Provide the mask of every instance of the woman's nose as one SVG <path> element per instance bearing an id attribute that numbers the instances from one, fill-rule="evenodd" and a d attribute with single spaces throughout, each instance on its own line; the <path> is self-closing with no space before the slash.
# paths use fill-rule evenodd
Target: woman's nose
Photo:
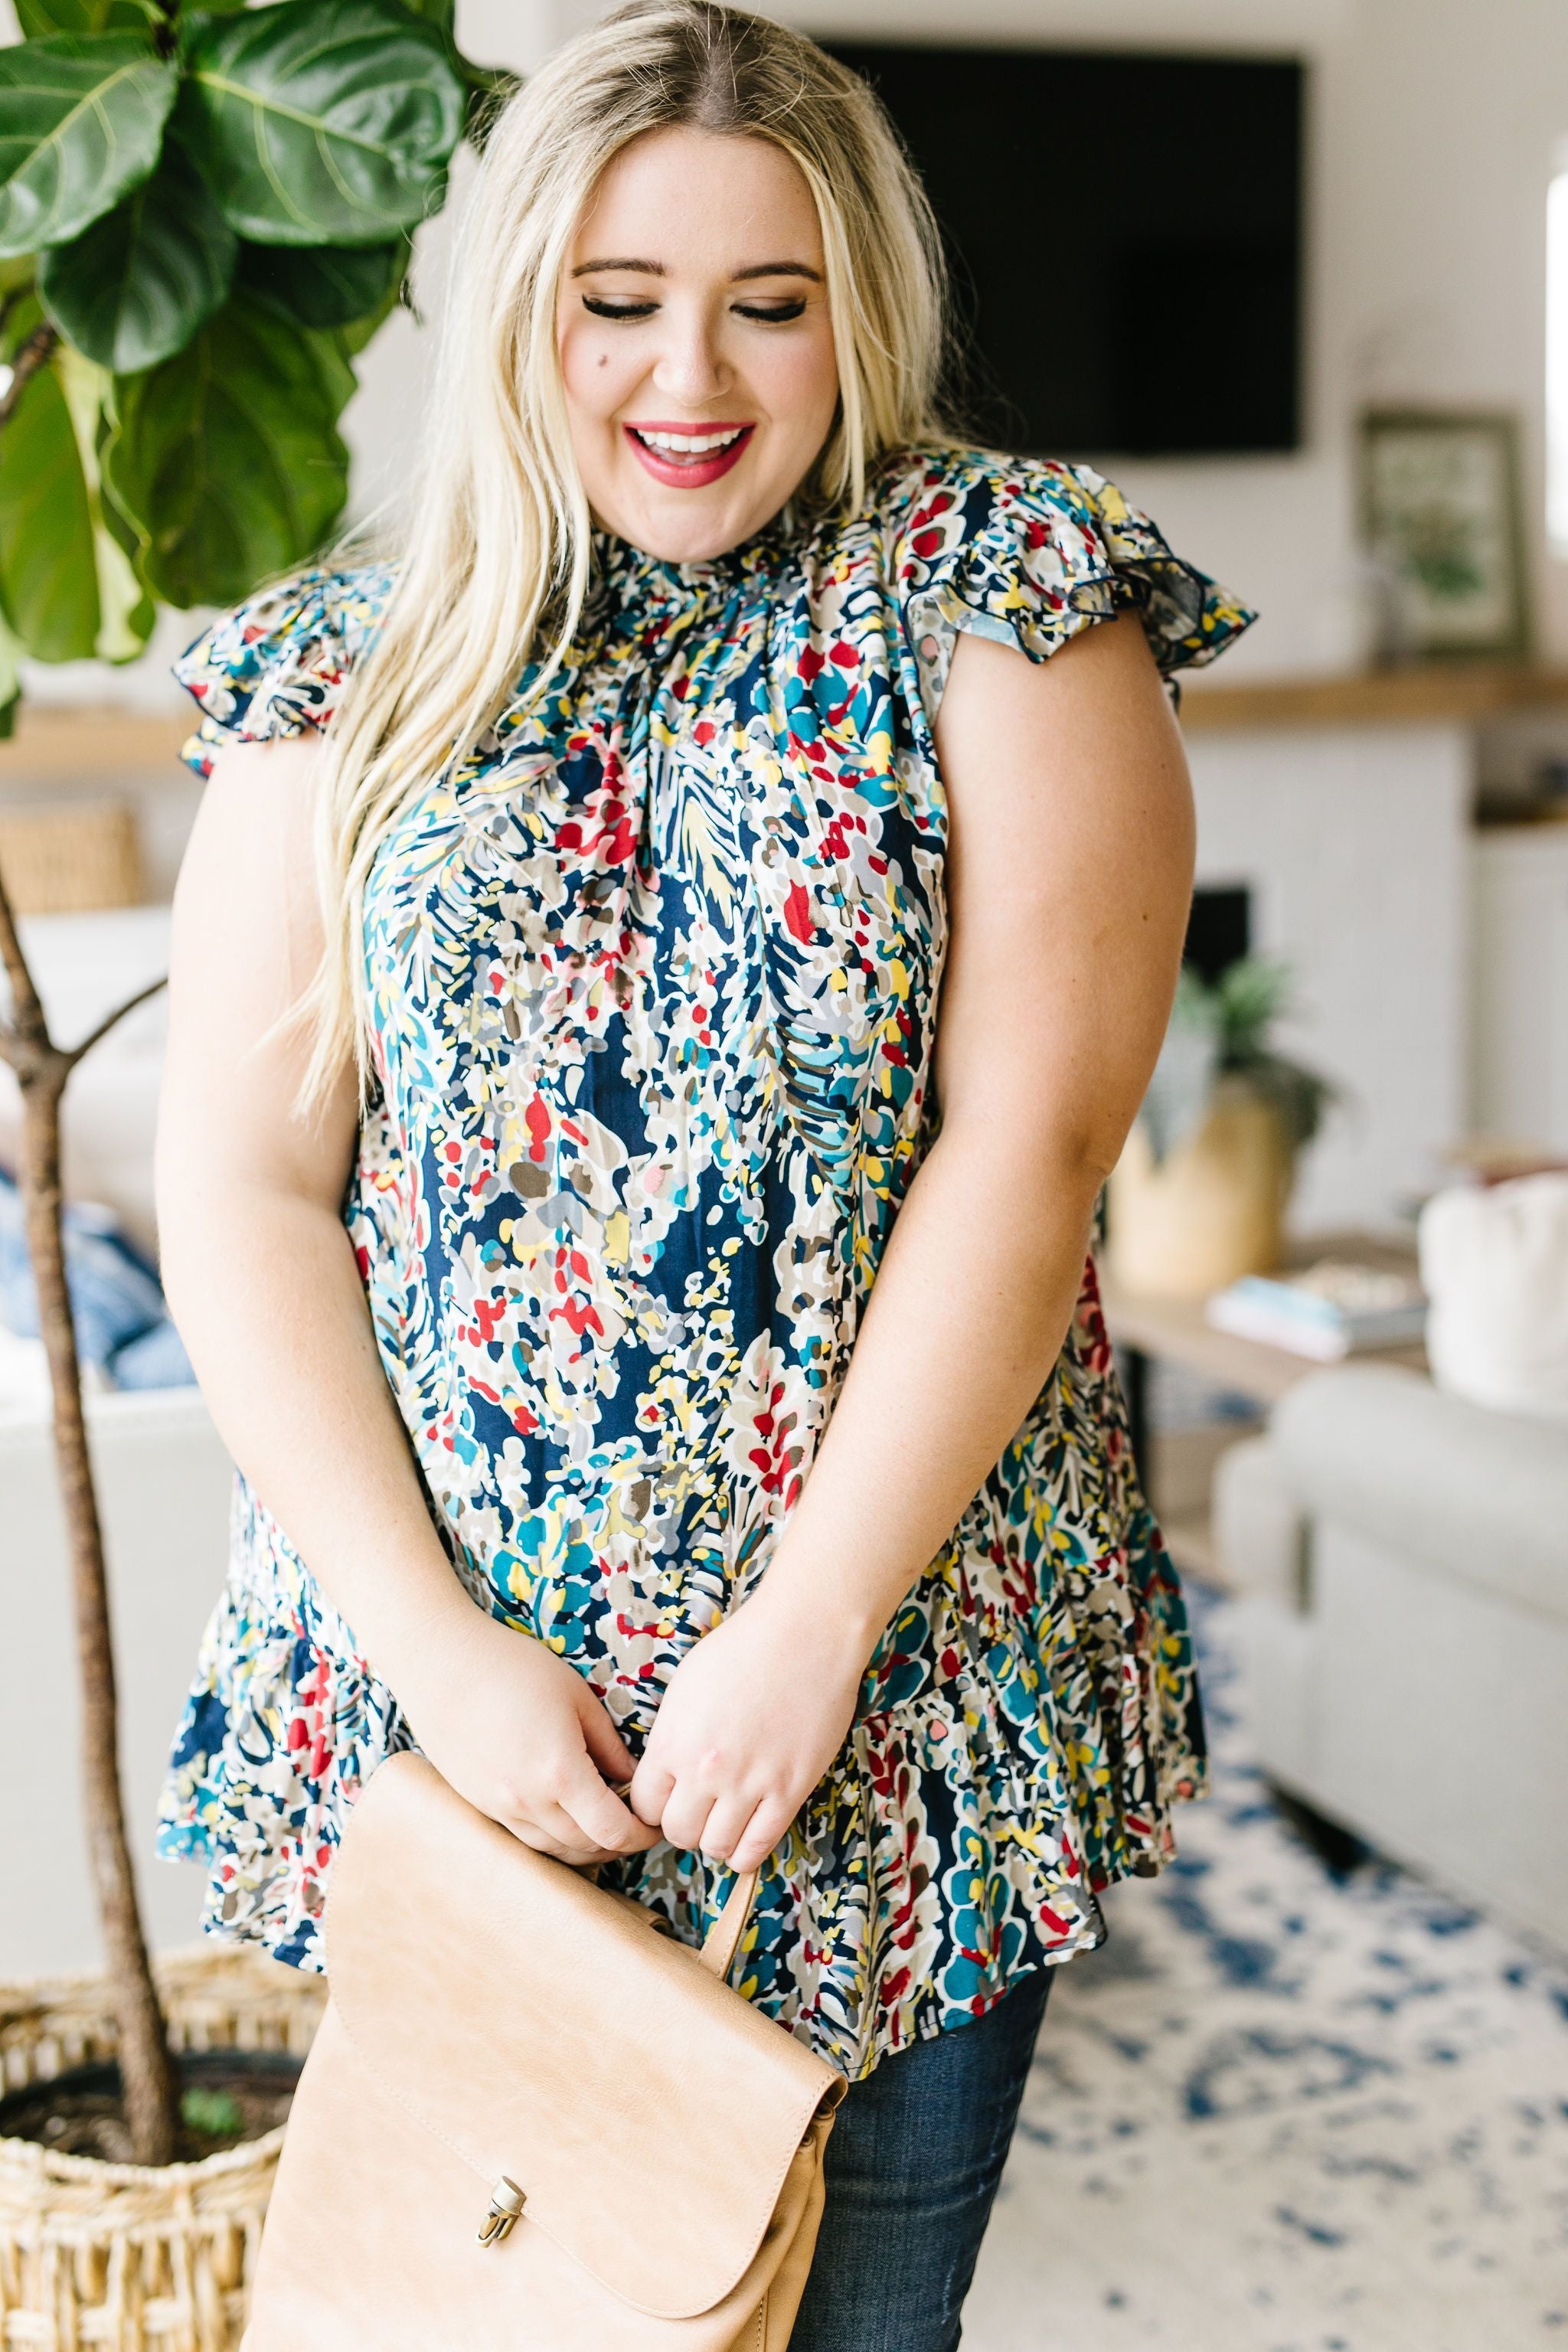
<path id="1" fill-rule="evenodd" d="M 672 331 L 653 370 L 653 380 L 658 391 L 689 407 L 697 407 L 715 398 L 727 388 L 731 372 L 718 350 L 715 339 L 706 320 L 692 319 L 686 321 L 670 320 Z"/>

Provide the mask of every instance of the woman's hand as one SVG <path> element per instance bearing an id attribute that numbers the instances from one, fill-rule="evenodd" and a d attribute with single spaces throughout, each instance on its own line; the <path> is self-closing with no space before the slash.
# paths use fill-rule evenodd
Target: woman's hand
<path id="1" fill-rule="evenodd" d="M 607 1783 L 630 1780 L 635 1763 L 595 1695 L 576 1670 L 534 1638 L 492 1619 L 463 1599 L 463 1614 L 454 1614 L 422 1645 L 418 1664 L 401 1673 L 395 1685 L 421 1749 L 457 1792 L 529 1846 L 572 1865 L 600 1863 L 657 1843 L 658 1831 L 644 1826 Z"/>
<path id="2" fill-rule="evenodd" d="M 832 1763 L 852 1723 L 865 1664 L 877 1638 L 824 1606 L 806 1582 L 775 1561 L 759 1591 L 689 1650 L 668 1685 L 629 1794 L 636 1813 L 681 1851 L 696 1851 L 743 1871 L 764 1862 Z"/>

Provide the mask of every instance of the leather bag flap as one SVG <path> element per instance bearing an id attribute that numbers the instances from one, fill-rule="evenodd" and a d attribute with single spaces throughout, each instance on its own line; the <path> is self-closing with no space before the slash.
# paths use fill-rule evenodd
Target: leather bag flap
<path id="1" fill-rule="evenodd" d="M 374 1775 L 353 1809 L 335 1865 L 325 1918 L 331 2000 L 361 2059 L 402 2107 L 474 2169 L 476 2232 L 491 2189 L 504 2175 L 523 2191 L 523 2213 L 622 2301 L 659 2317 L 689 2318 L 710 2309 L 734 2288 L 759 2250 L 788 2167 L 818 2107 L 845 2087 L 834 2069 L 703 1969 L 693 1951 L 656 1930 L 647 1914 L 524 1845 L 461 1799 L 421 1756 L 393 1756 Z"/>

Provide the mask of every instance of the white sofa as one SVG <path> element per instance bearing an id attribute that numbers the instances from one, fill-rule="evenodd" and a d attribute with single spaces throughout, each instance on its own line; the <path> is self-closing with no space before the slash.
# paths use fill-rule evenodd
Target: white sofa
<path id="1" fill-rule="evenodd" d="M 131 1239 L 150 1255 L 156 1255 L 153 1199 L 153 1143 L 166 1027 L 165 998 L 161 992 L 119 1024 L 71 1075 L 62 1111 L 67 1197 L 102 1202 L 115 1212 Z M 86 1034 L 110 1009 L 166 971 L 172 909 L 154 905 L 90 913 L 27 917 L 19 925 L 25 950 L 57 1042 L 68 1045 Z M 20 1119 L 19 1097 L 10 1068 L 0 1063 L 0 1164 L 15 1170 Z"/>
<path id="2" fill-rule="evenodd" d="M 1306 1378 L 1277 1407 L 1267 1434 L 1234 1449 L 1222 1463 L 1215 1491 L 1215 1532 L 1223 1571 L 1245 1593 L 1246 1701 L 1262 1768 L 1283 1790 L 1467 1902 L 1568 1951 L 1568 1437 L 1561 1424 L 1489 1411 L 1441 1392 L 1419 1376 L 1387 1366 L 1349 1364 Z"/>
<path id="3" fill-rule="evenodd" d="M 100 1957 L 79 1804 L 79 1722 L 69 1575 L 50 1445 L 40 1345 L 17 1341 L 0 1347 L 0 1979 L 97 1965 Z M 88 1410 L 110 1570 L 121 1712 L 121 1746 L 131 1836 L 153 1939 L 160 1948 L 188 1941 L 195 1930 L 201 1875 L 153 1859 L 153 1829 L 159 1781 L 204 1625 L 224 1580 L 231 1466 L 196 1390 L 186 1388 L 90 1396 Z M 67 1192 L 111 1206 L 134 1241 L 153 1253 L 152 1144 L 165 1026 L 161 995 L 120 1024 L 72 1076 L 65 1108 Z M 67 1044 L 86 1034 L 106 1011 L 165 969 L 170 910 L 157 907 L 25 919 L 24 944 L 57 1035 Z M 19 1106 L 10 1072 L 0 1065 L 0 1161 L 14 1168 Z"/>
<path id="4" fill-rule="evenodd" d="M 121 1755 L 131 1839 L 151 1937 L 160 1948 L 188 1942 L 195 1932 L 201 1885 L 198 1869 L 159 1863 L 153 1854 L 154 1813 L 163 1767 L 203 1630 L 224 1580 L 232 1467 L 196 1390 L 183 1389 L 98 1395 L 88 1404 L 91 1444 L 109 1554 L 121 1718 Z M 46 1416 L 37 1406 L 0 1410 L 0 1980 L 98 1965 L 100 1956 L 80 1807 L 79 1704 L 69 1571 Z"/>

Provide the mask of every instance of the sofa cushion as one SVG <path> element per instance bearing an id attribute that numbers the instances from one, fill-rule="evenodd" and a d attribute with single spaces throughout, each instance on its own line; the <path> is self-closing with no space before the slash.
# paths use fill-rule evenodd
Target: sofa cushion
<path id="1" fill-rule="evenodd" d="M 1222 1584 L 1261 1597 L 1294 1614 L 1307 1604 L 1306 1525 L 1298 1497 L 1281 1480 L 1277 1447 L 1267 1435 L 1247 1438 L 1228 1447 L 1215 1467 L 1212 1500 L 1213 1536 Z"/>
<path id="2" fill-rule="evenodd" d="M 1455 1188 L 1436 1194 L 1425 1207 L 1420 1223 L 1421 1275 L 1431 1303 L 1426 1343 L 1435 1380 L 1443 1390 L 1500 1412 L 1541 1415 L 1568 1424 L 1568 1174 L 1542 1173 L 1487 1188 Z"/>
<path id="3" fill-rule="evenodd" d="M 1432 1569 L 1509 1595 L 1554 1617 L 1568 1618 L 1568 1441 L 1560 1426 L 1533 1418 L 1496 1412 L 1440 1391 L 1417 1374 L 1389 1366 L 1351 1364 L 1310 1375 L 1289 1391 L 1275 1410 L 1269 1431 L 1286 1482 L 1310 1513 L 1361 1530 Z"/>
<path id="4" fill-rule="evenodd" d="M 118 1024 L 72 1074 L 63 1105 L 64 1178 L 68 1198 L 101 1202 L 113 1211 L 130 1238 L 151 1258 L 157 1255 L 153 1193 L 153 1142 L 167 1023 L 162 992 Z M 99 912 L 26 917 L 19 925 L 24 947 L 52 1030 L 58 1042 L 68 1045 L 86 1034 L 112 1008 L 166 971 L 171 916 L 167 906 L 147 906 Z M 0 1164 L 15 1171 L 19 1141 L 21 1104 L 11 1071 L 0 1064 Z"/>

